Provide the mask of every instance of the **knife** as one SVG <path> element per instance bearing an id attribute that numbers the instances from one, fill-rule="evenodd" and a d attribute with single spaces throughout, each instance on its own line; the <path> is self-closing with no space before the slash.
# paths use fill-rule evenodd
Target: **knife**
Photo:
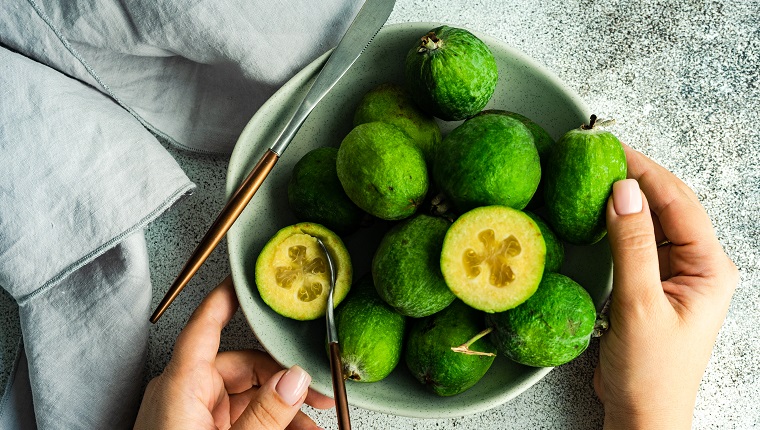
<path id="1" fill-rule="evenodd" d="M 186 263 L 150 318 L 151 323 L 156 323 L 162 315 L 206 260 L 248 204 L 313 109 L 347 71 L 369 44 L 386 21 L 394 6 L 396 0 L 366 0 L 346 32 L 317 76 L 301 104 L 276 140 L 264 154 L 245 179 L 233 194 L 194 251 Z"/>

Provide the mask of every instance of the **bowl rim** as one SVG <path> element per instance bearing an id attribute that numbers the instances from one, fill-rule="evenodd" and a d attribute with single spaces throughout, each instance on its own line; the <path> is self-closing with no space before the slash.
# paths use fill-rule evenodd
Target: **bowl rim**
<path id="1" fill-rule="evenodd" d="M 299 71 L 276 91 L 254 114 L 240 133 L 230 157 L 226 174 L 225 189 L 226 198 L 230 197 L 248 171 L 236 172 L 241 169 L 234 160 L 249 156 L 250 150 L 242 144 L 259 124 L 261 116 L 284 98 L 299 89 L 304 88 L 311 82 L 332 53 L 332 48 L 315 59 Z M 486 411 L 510 401 L 545 377 L 554 367 L 531 368 L 531 373 L 510 389 L 490 396 L 479 401 L 447 409 L 437 409 L 432 413 L 413 408 L 390 411 L 369 399 L 354 397 L 350 399 L 350 405 L 373 411 L 412 418 L 455 418 Z M 554 87 L 567 98 L 587 117 L 590 111 L 584 101 L 553 72 L 521 51 L 502 40 L 480 32 L 466 29 L 486 43 L 489 47 L 496 46 L 530 68 L 536 70 L 547 83 Z M 417 31 L 425 31 L 444 25 L 467 29 L 459 25 L 437 22 L 420 22 L 390 23 L 382 27 L 380 32 Z M 248 284 L 241 279 L 242 271 L 230 267 L 236 294 L 240 298 Z M 325 395 L 332 397 L 332 385 L 313 380 L 311 388 Z M 253 324 L 253 310 L 241 306 L 241 310 L 254 336 L 259 339 Z M 231 267 L 234 260 L 232 254 L 234 249 L 229 234 L 226 238 Z M 259 340 L 259 344 L 281 365 L 285 364 L 275 357 L 271 350 Z"/>

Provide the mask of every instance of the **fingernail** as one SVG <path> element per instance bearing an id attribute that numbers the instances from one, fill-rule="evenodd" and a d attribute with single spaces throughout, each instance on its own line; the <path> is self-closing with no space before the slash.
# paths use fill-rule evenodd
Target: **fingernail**
<path id="1" fill-rule="evenodd" d="M 627 215 L 641 212 L 643 203 L 638 182 L 634 179 L 627 179 L 618 181 L 613 184 L 612 195 L 615 212 L 619 215 Z"/>
<path id="2" fill-rule="evenodd" d="M 287 404 L 294 405 L 299 401 L 306 391 L 311 381 L 310 375 L 304 370 L 298 366 L 293 366 L 284 374 L 276 386 L 276 391 Z"/>

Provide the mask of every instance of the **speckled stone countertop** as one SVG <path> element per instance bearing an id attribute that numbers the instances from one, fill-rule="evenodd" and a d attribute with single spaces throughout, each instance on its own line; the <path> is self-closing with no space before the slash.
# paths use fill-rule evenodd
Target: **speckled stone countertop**
<path id="1" fill-rule="evenodd" d="M 549 69 L 581 96 L 589 107 L 601 116 L 617 118 L 614 134 L 681 177 L 696 193 L 709 213 L 720 241 L 741 272 L 741 280 L 698 393 L 693 427 L 697 429 L 744 429 L 760 427 L 760 305 L 757 293 L 760 281 L 760 130 L 760 4 L 757 0 L 731 1 L 608 1 L 523 2 L 512 0 L 484 0 L 471 2 L 398 0 L 389 22 L 434 21 L 467 28 L 495 37 L 518 49 Z M 392 416 L 356 408 L 350 410 L 354 429 L 441 429 L 445 428 L 500 429 L 510 428 L 601 429 L 603 410 L 595 396 L 591 382 L 599 345 L 594 342 L 579 358 L 550 372 L 544 379 L 508 403 L 482 413 L 459 418 L 422 420 Z M 155 307 L 189 255 L 223 205 L 227 158 L 194 154 L 168 148 L 198 187 L 197 192 L 177 205 L 147 228 Z M 159 374 L 168 361 L 175 338 L 200 300 L 229 272 L 226 246 L 220 246 L 152 331 L 146 378 Z M 9 363 L 19 336 L 16 307 L 5 294 L 0 294 L 0 322 L 4 328 L 0 341 L 0 362 Z M 242 314 L 238 312 L 222 335 L 223 349 L 258 346 Z M 336 428 L 334 412 L 304 408 L 324 428 Z M 8 377 L 0 374 L 0 388 Z"/>

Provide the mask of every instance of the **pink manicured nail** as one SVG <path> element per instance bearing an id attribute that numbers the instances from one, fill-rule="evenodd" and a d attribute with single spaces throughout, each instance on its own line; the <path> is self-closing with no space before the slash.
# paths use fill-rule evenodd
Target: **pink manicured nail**
<path id="1" fill-rule="evenodd" d="M 638 183 L 635 179 L 626 179 L 618 181 L 613 184 L 612 195 L 615 212 L 619 215 L 627 215 L 641 212 L 643 204 L 640 189 Z"/>
<path id="2" fill-rule="evenodd" d="M 304 370 L 298 366 L 293 366 L 284 374 L 276 386 L 276 391 L 288 405 L 295 405 L 305 393 L 311 381 L 311 376 Z"/>

